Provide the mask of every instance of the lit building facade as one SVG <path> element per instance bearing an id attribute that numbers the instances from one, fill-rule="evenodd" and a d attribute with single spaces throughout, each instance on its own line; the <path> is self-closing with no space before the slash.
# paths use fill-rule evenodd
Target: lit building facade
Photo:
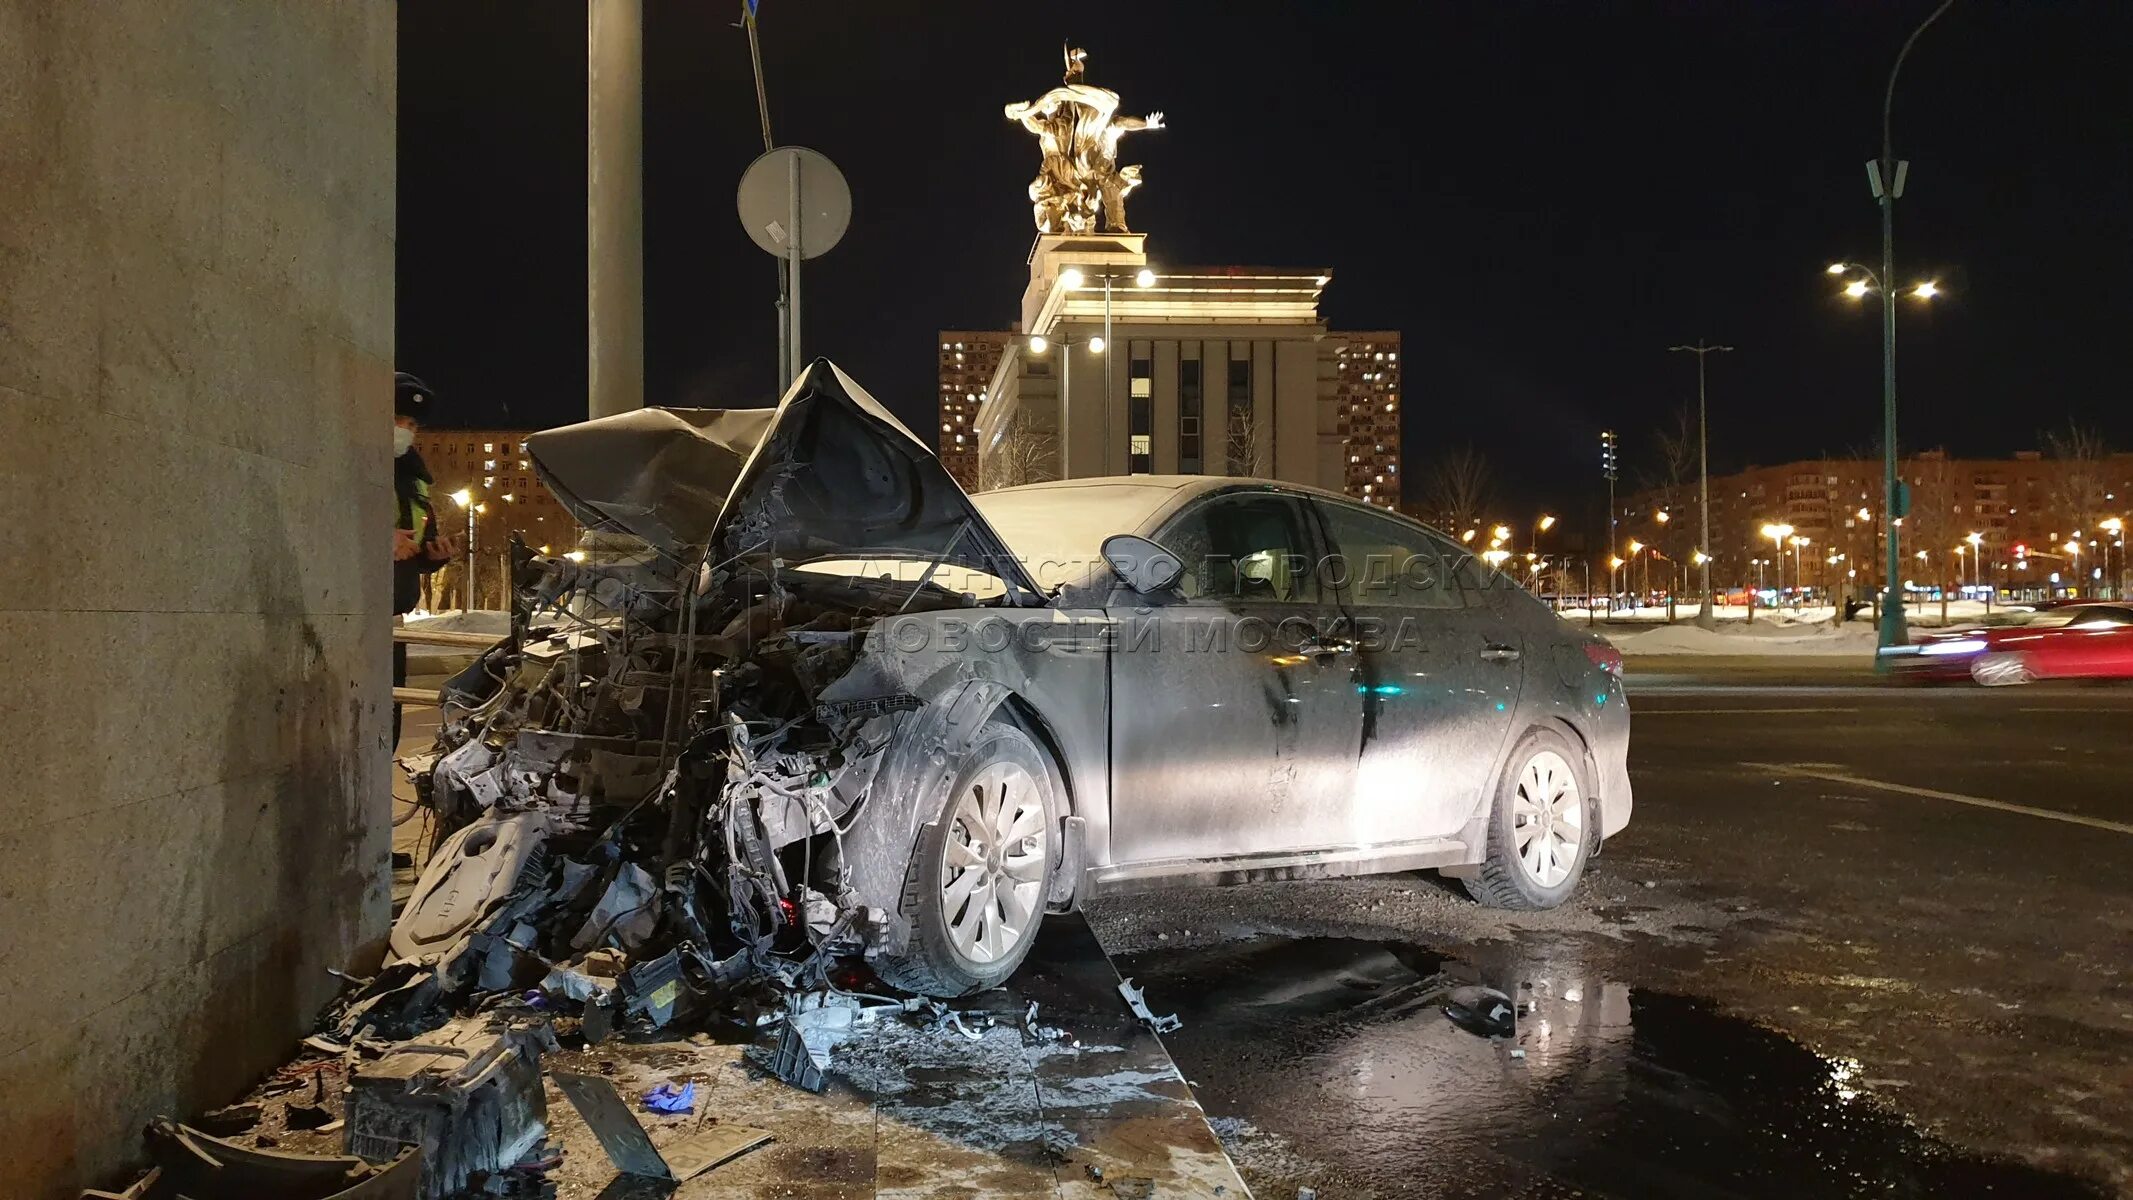
<path id="1" fill-rule="evenodd" d="M 2126 571 L 2122 527 L 2133 515 L 2133 453 L 2081 460 L 2054 459 L 2032 450 L 2001 459 L 1961 459 L 1927 450 L 1899 464 L 1912 498 L 1901 539 L 1908 570 L 1922 584 L 1992 579 L 2003 587 L 2023 589 L 2122 585 Z M 1758 559 L 1768 579 L 1782 550 L 1788 588 L 1796 577 L 1812 588 L 1868 592 L 1882 580 L 1883 462 L 1878 459 L 1815 459 L 1749 469 L 1711 479 L 1711 523 L 1716 579 L 1735 585 L 1757 578 Z M 1674 557 L 1691 553 L 1695 527 L 1695 479 L 1675 488 L 1641 492 L 1622 498 L 1618 534 L 1625 543 L 1633 537 Z M 1761 533 L 1765 527 L 1791 527 L 1779 541 Z"/>
<path id="2" fill-rule="evenodd" d="M 465 514 L 447 497 L 464 488 L 483 509 L 477 514 L 477 540 L 493 548 L 502 548 L 510 532 L 518 532 L 531 547 L 552 546 L 559 552 L 577 541 L 582 529 L 535 475 L 522 443 L 532 430 L 493 429 L 471 430 L 424 428 L 414 441 L 433 477 L 432 492 L 441 526 L 449 533 L 463 535 Z"/>
<path id="3" fill-rule="evenodd" d="M 1000 335 L 994 374 L 976 394 L 977 478 L 981 489 L 1061 478 L 1140 474 L 1255 476 L 1313 485 L 1390 508 L 1400 499 L 1400 436 L 1405 406 L 1397 332 L 1329 332 L 1318 308 L 1329 270 L 1250 267 L 1176 268 L 1151 265 L 1142 233 L 1044 234 L 1037 241 L 1017 331 Z M 943 392 L 943 458 L 960 426 Z"/>
<path id="4" fill-rule="evenodd" d="M 966 491 L 979 489 L 979 462 L 976 427 L 981 401 L 1013 335 L 995 331 L 943 330 L 939 337 L 939 457 L 951 475 Z"/>

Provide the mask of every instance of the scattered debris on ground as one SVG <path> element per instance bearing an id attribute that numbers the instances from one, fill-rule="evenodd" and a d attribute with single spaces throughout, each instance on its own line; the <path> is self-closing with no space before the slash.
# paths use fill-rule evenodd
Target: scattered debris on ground
<path id="1" fill-rule="evenodd" d="M 1182 1027 L 1182 1020 L 1175 1015 L 1155 1016 L 1148 1007 L 1142 991 L 1134 986 L 1130 978 L 1122 981 L 1118 986 L 1118 990 L 1136 1016 L 1158 1034 L 1174 1031 Z"/>

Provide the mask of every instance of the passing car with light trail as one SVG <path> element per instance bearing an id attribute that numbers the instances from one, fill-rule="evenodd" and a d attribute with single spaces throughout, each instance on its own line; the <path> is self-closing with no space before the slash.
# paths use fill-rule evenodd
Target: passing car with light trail
<path id="1" fill-rule="evenodd" d="M 1935 631 L 1906 646 L 1885 648 L 1879 653 L 1898 679 L 1922 682 L 1972 681 L 1985 686 L 2012 686 L 2053 679 L 2133 679 L 2133 606 L 2120 602 L 2075 601 L 2040 610 L 2014 624 Z"/>
<path id="2" fill-rule="evenodd" d="M 959 996 L 1000 984 L 1024 958 L 1043 918 L 1101 894 L 1171 885 L 1441 869 L 1492 906 L 1546 908 L 1568 898 L 1595 852 L 1629 821 L 1628 730 L 1619 655 L 1432 530 L 1335 494 L 1246 478 L 1146 477 L 1069 481 L 968 496 L 922 443 L 843 373 L 818 360 L 771 411 L 642 410 L 531 436 L 527 446 L 545 483 L 589 528 L 624 533 L 640 553 L 579 561 L 523 557 L 513 636 L 445 689 L 445 723 L 418 790 L 455 824 L 490 827 L 429 872 L 394 937 L 399 953 L 439 955 L 479 919 L 496 926 L 497 981 L 541 928 L 543 963 L 610 941 L 658 969 L 644 989 L 671 1008 L 673 978 L 708 994 L 772 976 L 793 987 L 821 980 L 827 963 L 862 955 L 885 982 L 928 995 Z M 554 880 L 532 891 L 517 878 L 530 861 Z"/>

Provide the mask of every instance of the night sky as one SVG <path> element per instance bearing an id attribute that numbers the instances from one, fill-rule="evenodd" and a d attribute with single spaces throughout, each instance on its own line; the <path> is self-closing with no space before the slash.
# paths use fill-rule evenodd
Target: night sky
<path id="1" fill-rule="evenodd" d="M 1332 268 L 1324 310 L 1334 328 L 1396 328 L 1406 335 L 1408 478 L 1420 484 L 1435 453 L 1469 442 L 1489 458 L 1508 508 L 1588 508 L 1597 488 L 1597 431 L 1622 431 L 1627 484 L 1649 469 L 1653 430 L 1695 392 L 1693 359 L 1665 347 L 1703 337 L 1739 348 L 1711 359 L 1713 469 L 1877 446 L 1880 343 L 1876 311 L 1839 298 L 1821 268 L 1835 256 L 1879 262 L 1878 218 L 1861 165 L 1878 151 L 1881 93 L 1898 46 L 1934 3 L 1584 4 L 1085 3 L 761 1 L 761 30 L 775 136 L 824 151 L 850 179 L 855 213 L 844 243 L 806 268 L 807 352 L 835 359 L 918 430 L 932 423 L 936 330 L 1004 327 L 1015 318 L 1033 231 L 1023 188 L 1037 167 L 1034 141 L 999 112 L 1056 84 L 1063 39 L 1089 49 L 1089 81 L 1121 92 L 1126 112 L 1164 111 L 1171 128 L 1126 139 L 1147 180 L 1128 208 L 1159 266 L 1237 263 Z M 2071 418 L 2101 428 L 2115 449 L 2133 447 L 2125 353 L 2133 274 L 2133 4 L 1957 2 L 1911 54 L 1896 94 L 1896 152 L 1913 163 L 1896 221 L 1899 277 L 1937 279 L 1950 295 L 1898 319 L 1903 443 L 1984 455 L 2027 448 Z M 444 424 L 546 426 L 584 415 L 584 9 L 576 0 L 460 0 L 400 6 L 399 361 L 441 390 Z M 732 408 L 773 401 L 775 266 L 739 228 L 732 190 L 761 143 L 738 2 L 646 0 L 647 401 Z"/>

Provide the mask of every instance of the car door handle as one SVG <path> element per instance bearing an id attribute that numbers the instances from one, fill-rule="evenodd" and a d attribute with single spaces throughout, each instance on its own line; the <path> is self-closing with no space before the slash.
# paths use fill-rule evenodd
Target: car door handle
<path id="1" fill-rule="evenodd" d="M 1499 662 L 1511 662 L 1518 661 L 1522 656 L 1522 652 L 1518 648 L 1501 644 L 1491 643 L 1484 648 L 1480 656 L 1484 661 Z"/>
<path id="2" fill-rule="evenodd" d="M 1343 654 L 1353 653 L 1356 647 L 1354 641 L 1338 638 L 1306 640 L 1297 647 L 1298 653 L 1314 658 L 1325 658 Z"/>

